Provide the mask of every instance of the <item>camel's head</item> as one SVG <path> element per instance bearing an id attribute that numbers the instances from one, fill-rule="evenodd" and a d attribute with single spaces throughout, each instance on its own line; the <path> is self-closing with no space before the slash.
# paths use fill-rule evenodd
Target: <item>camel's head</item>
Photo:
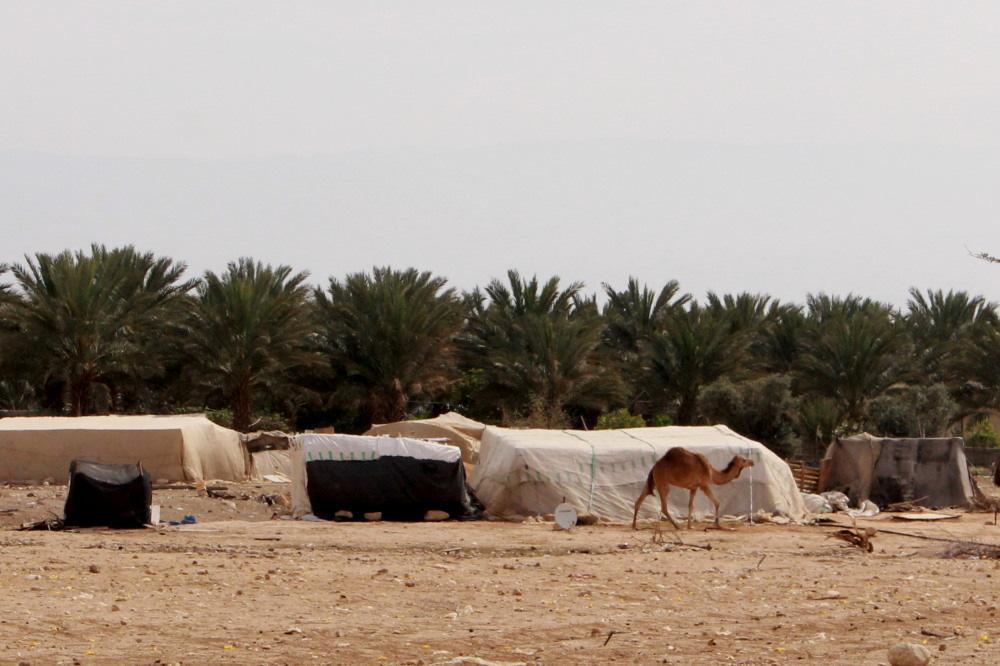
<path id="1" fill-rule="evenodd" d="M 727 471 L 733 474 L 734 479 L 739 477 L 744 469 L 750 467 L 754 466 L 753 460 L 736 454 L 727 467 Z"/>

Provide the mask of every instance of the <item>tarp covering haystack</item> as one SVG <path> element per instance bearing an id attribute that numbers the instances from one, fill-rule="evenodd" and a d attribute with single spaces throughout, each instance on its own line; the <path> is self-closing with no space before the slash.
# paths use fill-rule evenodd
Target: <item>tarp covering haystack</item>
<path id="1" fill-rule="evenodd" d="M 836 490 L 847 494 L 853 504 L 858 505 L 865 500 L 870 500 L 882 508 L 897 502 L 908 502 L 928 507 L 970 506 L 976 496 L 976 488 L 968 467 L 962 438 L 882 438 L 864 434 L 858 436 L 839 439 L 829 447 L 821 465 L 820 491 Z"/>
<path id="2" fill-rule="evenodd" d="M 101 463 L 134 464 L 141 461 L 143 468 L 155 480 L 181 481 L 226 480 L 244 480 L 248 475 L 248 457 L 237 432 L 218 426 L 202 415 L 167 416 L 19 417 L 0 419 L 0 481 L 52 480 L 57 483 L 66 483 L 71 461 L 79 459 Z"/>
<path id="3" fill-rule="evenodd" d="M 440 440 L 460 449 L 463 461 L 471 465 L 477 462 L 480 444 L 486 425 L 453 412 L 449 412 L 430 419 L 415 420 L 373 425 L 365 434 L 375 436 L 379 435 L 425 439 Z"/>
<path id="4" fill-rule="evenodd" d="M 713 487 L 723 514 L 738 515 L 761 510 L 799 520 L 806 512 L 789 466 L 765 446 L 737 434 L 725 426 L 669 427 L 590 431 L 487 428 L 482 440 L 479 461 L 470 483 L 489 512 L 496 515 L 534 515 L 550 513 L 565 500 L 578 510 L 606 520 L 622 522 L 631 520 L 635 501 L 641 492 L 654 463 L 671 448 L 679 446 L 705 455 L 714 467 L 722 469 L 738 454 L 752 459 L 755 465 L 730 484 Z M 669 497 L 671 514 L 682 517 L 687 513 L 688 491 L 672 488 Z M 714 514 L 714 508 L 701 492 L 695 501 L 695 517 Z M 658 515 L 658 500 L 648 500 L 639 516 L 650 520 Z"/>
<path id="5" fill-rule="evenodd" d="M 326 434 L 303 434 L 294 437 L 290 446 L 293 514 L 300 518 L 311 515 L 324 519 L 334 519 L 338 512 L 349 512 L 356 520 L 366 513 L 379 513 L 386 519 L 414 520 L 422 518 L 427 511 L 443 511 L 453 518 L 469 517 L 476 513 L 468 488 L 459 449 L 453 446 L 400 437 Z"/>
<path id="6" fill-rule="evenodd" d="M 242 434 L 241 439 L 250 456 L 251 465 L 250 476 L 256 480 L 278 476 L 290 479 L 291 470 L 289 449 L 292 435 L 278 431 L 258 431 L 252 433 Z"/>

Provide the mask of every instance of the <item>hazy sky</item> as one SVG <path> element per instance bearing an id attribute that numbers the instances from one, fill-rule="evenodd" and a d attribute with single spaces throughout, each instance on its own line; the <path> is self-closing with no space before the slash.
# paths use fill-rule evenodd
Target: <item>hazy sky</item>
<path id="1" fill-rule="evenodd" d="M 1000 300 L 1000 268 L 973 261 L 965 249 L 1000 250 L 1000 4 L 928 2 L 489 2 L 131 2 L 25 2 L 0 3 L 0 261 L 17 261 L 25 253 L 125 242 L 183 259 L 198 273 L 245 254 L 310 270 L 317 281 L 374 265 L 417 266 L 443 274 L 465 289 L 516 267 L 527 273 L 619 285 L 631 274 L 654 285 L 676 278 L 691 292 L 758 290 L 798 301 L 808 292 L 858 292 L 903 304 L 908 286 L 967 289 Z"/>

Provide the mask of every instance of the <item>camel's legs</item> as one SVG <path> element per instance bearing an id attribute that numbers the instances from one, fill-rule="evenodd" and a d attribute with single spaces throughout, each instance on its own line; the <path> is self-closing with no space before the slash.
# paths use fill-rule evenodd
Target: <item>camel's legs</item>
<path id="1" fill-rule="evenodd" d="M 633 521 L 632 526 L 634 531 L 637 529 L 637 516 L 643 502 L 651 493 L 649 492 L 648 487 L 644 487 L 643 491 L 635 503 L 635 507 Z"/>
<path id="2" fill-rule="evenodd" d="M 669 494 L 669 485 L 664 483 L 663 487 L 658 487 L 657 491 L 660 497 L 661 509 L 662 513 L 669 519 L 676 531 L 679 530 L 680 526 L 671 515 L 668 510 L 667 501 Z"/>
<path id="3" fill-rule="evenodd" d="M 720 504 L 718 500 L 715 496 L 708 484 L 701 486 L 701 489 L 715 506 L 715 526 L 721 529 L 720 518 Z"/>
<path id="4" fill-rule="evenodd" d="M 690 489 L 689 496 L 687 526 L 689 530 L 692 529 L 692 518 L 695 495 L 697 491 L 697 487 Z"/>

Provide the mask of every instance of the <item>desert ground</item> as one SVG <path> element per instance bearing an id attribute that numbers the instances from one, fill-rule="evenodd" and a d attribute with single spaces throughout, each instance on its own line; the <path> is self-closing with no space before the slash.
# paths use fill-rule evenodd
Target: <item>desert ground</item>
<path id="1" fill-rule="evenodd" d="M 665 522 L 660 544 L 648 522 L 635 532 L 625 525 L 596 525 L 559 532 L 546 522 L 320 523 L 272 519 L 273 508 L 257 499 L 282 487 L 228 484 L 232 498 L 210 498 L 192 489 L 154 492 L 166 520 L 196 514 L 197 525 L 138 530 L 17 531 L 20 523 L 61 512 L 65 487 L 0 487 L 0 663 L 460 664 L 469 663 L 885 664 L 887 648 L 900 641 L 924 644 L 939 663 L 1000 664 L 1000 560 L 942 556 L 953 544 L 887 533 L 883 530 L 1000 544 L 993 514 L 973 513 L 934 524 L 906 523 L 885 515 L 858 523 L 878 529 L 871 555 L 831 537 L 834 527 L 760 524 L 722 532 L 698 527 L 677 536 Z"/>

